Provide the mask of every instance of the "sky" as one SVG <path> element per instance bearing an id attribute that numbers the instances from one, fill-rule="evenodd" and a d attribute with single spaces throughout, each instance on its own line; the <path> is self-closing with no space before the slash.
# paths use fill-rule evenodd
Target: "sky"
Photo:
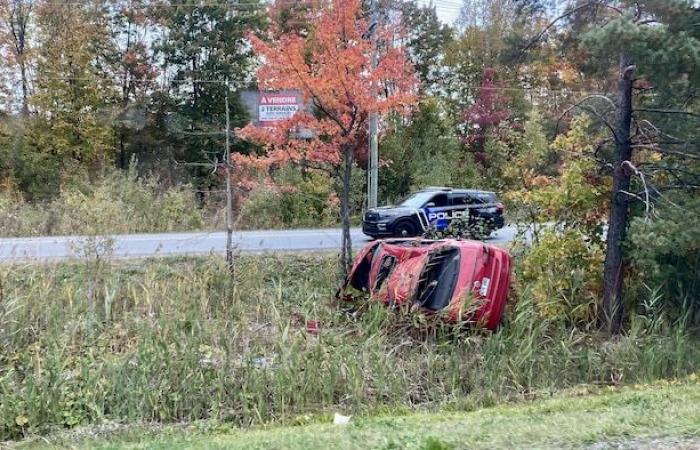
<path id="1" fill-rule="evenodd" d="M 453 24 L 457 20 L 462 4 L 462 0 L 418 0 L 419 3 L 426 5 L 432 4 L 436 6 L 437 14 L 440 20 L 448 24 Z"/>

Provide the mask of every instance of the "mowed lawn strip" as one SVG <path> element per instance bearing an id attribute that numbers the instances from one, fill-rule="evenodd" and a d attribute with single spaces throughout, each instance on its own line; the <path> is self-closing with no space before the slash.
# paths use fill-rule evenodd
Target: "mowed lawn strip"
<path id="1" fill-rule="evenodd" d="M 415 414 L 397 417 L 383 416 L 353 419 L 350 425 L 340 426 L 328 424 L 238 431 L 230 434 L 172 433 L 115 438 L 108 441 L 85 441 L 77 448 L 118 449 L 324 449 L 342 450 L 349 449 L 451 449 L 536 448 L 540 449 L 577 448 L 606 448 L 605 444 L 629 443 L 633 448 L 636 440 L 658 439 L 662 442 L 670 442 L 670 449 L 677 440 L 691 440 L 691 445 L 700 444 L 700 384 L 682 384 L 606 391 L 600 394 L 539 400 L 532 403 L 511 404 L 465 413 L 445 413 Z"/>

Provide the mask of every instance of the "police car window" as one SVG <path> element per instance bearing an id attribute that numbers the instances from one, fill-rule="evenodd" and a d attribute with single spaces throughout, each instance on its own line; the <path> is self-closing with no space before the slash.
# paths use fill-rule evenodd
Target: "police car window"
<path id="1" fill-rule="evenodd" d="M 429 201 L 433 203 L 434 203 L 436 207 L 442 207 L 447 206 L 449 205 L 448 201 L 448 197 L 447 194 L 437 194 Z"/>
<path id="2" fill-rule="evenodd" d="M 453 195 L 452 201 L 454 206 L 459 206 L 468 205 L 470 202 L 467 196 L 463 195 Z"/>
<path id="3" fill-rule="evenodd" d="M 477 193 L 479 194 L 474 194 L 474 196 L 478 203 L 494 203 L 496 202 L 496 198 L 495 194 L 491 193 Z"/>
<path id="4" fill-rule="evenodd" d="M 429 192 L 417 192 L 409 195 L 400 202 L 400 205 L 411 208 L 421 208 L 426 203 L 431 200 L 433 194 Z"/>

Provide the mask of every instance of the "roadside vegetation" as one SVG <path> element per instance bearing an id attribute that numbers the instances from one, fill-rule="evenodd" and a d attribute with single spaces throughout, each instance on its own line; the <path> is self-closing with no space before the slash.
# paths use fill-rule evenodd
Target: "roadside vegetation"
<path id="1" fill-rule="evenodd" d="M 623 389 L 586 387 L 548 398 L 544 396 L 531 402 L 521 402 L 465 412 L 455 410 L 419 414 L 402 411 L 370 417 L 356 417 L 346 426 L 328 425 L 329 417 L 324 417 L 321 424 L 307 425 L 300 423 L 292 427 L 275 427 L 236 432 L 219 423 L 199 423 L 186 429 L 170 427 L 158 430 L 144 428 L 107 432 L 100 436 L 81 435 L 80 431 L 53 436 L 48 444 L 39 442 L 17 447 L 24 449 L 41 449 L 49 446 L 68 444 L 75 448 L 108 449 L 220 449 L 224 448 L 255 449 L 283 448 L 293 450 L 324 449 L 469 449 L 519 448 L 558 449 L 569 448 L 596 449 L 691 450 L 700 445 L 698 434 L 700 391 L 696 376 L 689 379 Z"/>
<path id="2" fill-rule="evenodd" d="M 662 378 L 683 378 L 700 368 L 700 348 L 696 332 L 685 316 L 664 315 L 665 306 L 651 303 L 642 314 L 631 314 L 628 334 L 607 338 L 584 326 L 572 326 L 566 316 L 541 310 L 527 289 L 511 304 L 507 322 L 495 333 L 441 326 L 435 319 L 389 311 L 383 305 L 366 305 L 353 313 L 331 299 L 336 286 L 337 260 L 331 257 L 239 257 L 236 281 L 231 283 L 226 265 L 219 257 L 113 263 L 104 255 L 79 264 L 0 266 L 0 360 L 0 439 L 7 440 L 105 422 L 167 424 L 208 420 L 244 427 L 274 423 L 288 424 L 314 422 L 334 412 L 366 415 L 389 411 L 468 410 L 514 400 L 525 400 L 583 384 L 615 386 L 650 382 Z"/>
<path id="3" fill-rule="evenodd" d="M 138 163 L 133 161 L 128 171 L 112 170 L 94 179 L 81 178 L 72 180 L 62 186 L 59 195 L 48 201 L 26 201 L 16 185 L 0 185 L 0 238 L 61 235 L 98 235 L 207 230 L 220 230 L 224 228 L 225 205 L 223 192 L 201 192 L 188 185 L 168 185 L 154 175 L 138 175 Z M 243 199 L 234 224 L 235 229 L 273 229 L 303 227 L 337 227 L 339 223 L 338 203 L 333 201 L 333 191 L 328 179 L 321 174 L 310 174 L 303 178 L 297 171 L 288 171 L 279 177 L 295 183 L 299 189 L 286 191 L 262 185 Z"/>

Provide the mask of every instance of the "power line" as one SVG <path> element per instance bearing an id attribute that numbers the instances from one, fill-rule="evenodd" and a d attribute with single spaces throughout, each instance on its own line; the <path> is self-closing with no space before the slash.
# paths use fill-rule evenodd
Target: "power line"
<path id="1" fill-rule="evenodd" d="M 581 94 L 592 95 L 605 95 L 605 92 L 595 91 L 588 91 L 576 89 L 539 87 L 508 87 L 504 86 L 498 87 L 485 87 L 481 85 L 461 85 L 460 87 L 465 89 L 490 91 L 508 91 L 519 92 L 542 91 L 553 93 Z M 193 83 L 226 84 L 226 80 L 198 79 L 178 79 L 176 80 L 131 80 L 136 83 L 153 84 L 182 83 Z M 67 77 L 55 77 L 43 78 L 39 75 L 38 80 L 63 81 L 97 81 L 93 78 Z"/>

